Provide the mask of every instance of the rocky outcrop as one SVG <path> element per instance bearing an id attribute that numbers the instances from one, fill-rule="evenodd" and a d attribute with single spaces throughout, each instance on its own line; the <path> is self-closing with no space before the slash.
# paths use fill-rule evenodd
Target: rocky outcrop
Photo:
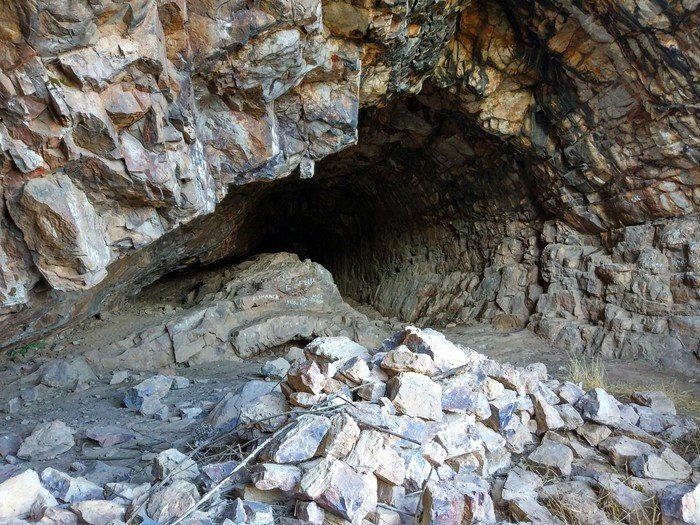
<path id="1" fill-rule="evenodd" d="M 269 249 L 307 251 L 331 269 L 342 290 L 390 314 L 414 321 L 489 320 L 502 327 L 528 325 L 564 347 L 620 355 L 666 356 L 668 362 L 696 364 L 699 307 L 696 228 L 700 203 L 698 134 L 699 9 L 694 1 L 625 3 L 488 0 L 395 2 L 372 5 L 335 1 L 205 3 L 174 0 L 71 2 L 14 0 L 2 11 L 0 38 L 0 322 L 6 347 L 35 338 L 99 310 L 105 303 L 128 295 L 172 270 Z"/>
<path id="2" fill-rule="evenodd" d="M 88 360 L 100 368 L 109 369 L 124 367 L 135 369 L 149 369 L 178 364 L 193 364 L 217 361 L 238 361 L 287 344 L 323 336 L 345 336 L 372 347 L 381 343 L 381 334 L 368 319 L 344 302 L 328 271 L 310 260 L 300 261 L 296 255 L 285 253 L 260 255 L 241 264 L 207 274 L 205 281 L 184 282 L 187 286 L 178 288 L 178 302 L 183 305 L 162 320 L 105 347 L 96 348 L 88 354 Z"/>

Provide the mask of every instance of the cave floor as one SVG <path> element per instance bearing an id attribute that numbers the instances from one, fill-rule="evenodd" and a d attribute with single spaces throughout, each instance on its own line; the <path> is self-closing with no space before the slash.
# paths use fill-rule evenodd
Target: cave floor
<path id="1" fill-rule="evenodd" d="M 79 462 L 107 478 L 129 470 L 131 479 L 137 482 L 140 469 L 150 465 L 154 454 L 173 446 L 185 450 L 194 439 L 199 420 L 180 416 L 182 409 L 202 409 L 204 414 L 227 393 L 249 379 L 260 378 L 260 366 L 275 355 L 270 353 L 241 361 L 224 361 L 191 366 L 145 369 L 135 372 L 123 383 L 109 384 L 114 372 L 105 367 L 86 388 L 38 386 L 38 366 L 52 359 L 68 362 L 124 337 L 128 333 L 160 322 L 174 308 L 165 296 L 162 301 L 151 298 L 136 301 L 127 307 L 85 322 L 80 326 L 34 345 L 0 356 L 0 436 L 15 434 L 25 438 L 38 423 L 60 419 L 76 431 L 77 446 L 55 459 L 24 463 L 40 470 L 49 466 L 65 471 L 82 467 L 73 463 Z M 499 331 L 488 325 L 476 324 L 439 328 L 450 340 L 473 348 L 495 359 L 520 366 L 535 362 L 545 362 L 551 376 L 561 380 L 570 378 L 569 359 L 529 330 Z M 680 413 L 700 419 L 700 386 L 697 379 L 663 371 L 649 363 L 611 360 L 602 363 L 606 373 L 605 388 L 622 398 L 633 390 L 666 389 L 674 394 Z M 144 416 L 124 407 L 122 400 L 129 387 L 157 373 L 187 377 L 191 382 L 187 388 L 171 391 L 163 401 L 170 407 L 170 417 L 164 421 Z M 115 426 L 133 431 L 137 439 L 103 449 L 84 436 L 91 427 Z M 369 318 L 387 335 L 397 329 L 400 323 L 380 316 L 370 308 L 352 304 Z M 0 464 L 0 474 L 14 466 Z M 280 348 L 278 354 L 284 354 L 287 348 Z M 10 410 L 13 398 L 16 407 Z"/>

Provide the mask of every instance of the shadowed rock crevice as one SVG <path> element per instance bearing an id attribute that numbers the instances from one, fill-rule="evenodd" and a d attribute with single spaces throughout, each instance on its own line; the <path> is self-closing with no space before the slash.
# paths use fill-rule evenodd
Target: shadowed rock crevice
<path id="1" fill-rule="evenodd" d="M 524 173 L 514 154 L 456 112 L 430 109 L 414 99 L 393 104 L 385 109 L 365 112 L 358 145 L 317 165 L 313 179 L 292 178 L 261 188 L 261 195 L 239 230 L 254 232 L 254 252 L 292 251 L 311 258 L 331 270 L 341 291 L 359 301 L 372 305 L 383 313 L 409 321 L 444 323 L 457 320 L 498 318 L 505 326 L 525 326 L 541 290 L 536 266 L 539 252 L 536 239 L 544 219 Z"/>

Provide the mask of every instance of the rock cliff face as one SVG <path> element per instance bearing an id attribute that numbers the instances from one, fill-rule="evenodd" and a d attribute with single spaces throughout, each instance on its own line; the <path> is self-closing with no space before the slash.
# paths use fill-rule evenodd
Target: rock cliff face
<path id="1" fill-rule="evenodd" d="M 0 13 L 0 323 L 4 347 L 39 336 L 86 315 L 173 270 L 272 249 L 301 251 L 330 267 L 342 290 L 386 313 L 421 322 L 481 319 L 503 326 L 529 326 L 564 348 L 663 359 L 670 364 L 695 366 L 700 355 L 700 161 L 697 111 L 700 98 L 700 13 L 698 0 L 623 2 L 421 0 L 371 3 L 334 1 L 38 0 L 9 0 Z"/>

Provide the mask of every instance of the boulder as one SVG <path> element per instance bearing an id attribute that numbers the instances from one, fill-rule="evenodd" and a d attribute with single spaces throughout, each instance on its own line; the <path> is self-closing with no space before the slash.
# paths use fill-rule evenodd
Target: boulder
<path id="1" fill-rule="evenodd" d="M 252 470 L 252 480 L 256 487 L 261 490 L 268 490 L 279 489 L 285 491 L 293 491 L 298 484 L 301 478 L 301 472 L 298 467 L 291 465 L 281 465 L 270 463 L 263 463 L 255 466 Z"/>
<path id="2" fill-rule="evenodd" d="M 430 376 L 437 373 L 437 368 L 432 358 L 426 354 L 411 352 L 404 344 L 388 352 L 381 362 L 381 367 L 393 374 L 404 372 L 414 372 Z"/>
<path id="3" fill-rule="evenodd" d="M 152 472 L 155 477 L 160 480 L 167 480 L 178 479 L 193 480 L 199 476 L 200 472 L 196 462 L 185 454 L 176 449 L 171 448 L 159 453 L 153 461 Z"/>
<path id="4" fill-rule="evenodd" d="M 673 485 L 663 490 L 660 496 L 660 503 L 663 525 L 700 524 L 700 485 L 687 484 Z"/>
<path id="5" fill-rule="evenodd" d="M 391 379 L 387 386 L 387 395 L 394 405 L 398 413 L 435 421 L 440 421 L 442 417 L 441 388 L 428 377 L 414 372 L 402 372 Z"/>
<path id="6" fill-rule="evenodd" d="M 372 474 L 361 476 L 343 461 L 332 458 L 323 458 L 318 464 L 311 469 L 303 476 L 300 486 L 303 494 L 325 509 L 353 522 L 359 522 L 377 507 L 377 480 Z"/>
<path id="7" fill-rule="evenodd" d="M 176 479 L 171 484 L 157 490 L 149 498 L 145 508 L 149 517 L 157 522 L 165 523 L 181 516 L 200 500 L 200 496 L 195 485 L 188 481 L 181 479 Z"/>
<path id="8" fill-rule="evenodd" d="M 48 423 L 37 425 L 30 435 L 24 440 L 17 453 L 18 457 L 30 460 L 37 460 L 52 459 L 70 450 L 75 444 L 73 437 L 75 431 L 59 420 L 56 420 Z"/>
<path id="9" fill-rule="evenodd" d="M 548 440 L 543 442 L 538 448 L 528 456 L 528 462 L 536 468 L 545 471 L 550 470 L 557 475 L 569 475 L 571 472 L 571 467 L 573 460 L 573 454 L 570 448 L 562 444 L 556 443 Z"/>
<path id="10" fill-rule="evenodd" d="M 304 414 L 298 418 L 295 425 L 281 436 L 271 447 L 269 452 L 269 456 L 275 463 L 295 463 L 307 460 L 315 456 L 323 439 L 331 426 L 330 420 L 326 417 L 308 414 Z"/>
<path id="11" fill-rule="evenodd" d="M 0 520 L 6 520 L 12 524 L 12 520 L 26 517 L 29 513 L 42 488 L 38 474 L 33 470 L 29 469 L 0 483 Z"/>
<path id="12" fill-rule="evenodd" d="M 288 370 L 286 379 L 290 386 L 298 392 L 305 392 L 317 395 L 323 391 L 326 378 L 315 361 L 296 361 Z"/>
<path id="13" fill-rule="evenodd" d="M 673 402 L 665 393 L 657 391 L 634 391 L 630 397 L 633 402 L 643 406 L 645 406 L 662 413 L 674 415 L 676 414 L 676 408 Z"/>
<path id="14" fill-rule="evenodd" d="M 600 388 L 595 388 L 583 395 L 576 403 L 576 407 L 581 413 L 583 418 L 588 421 L 605 425 L 615 426 L 619 423 L 621 418 L 619 409 L 616 400 L 604 390 Z"/>
<path id="15" fill-rule="evenodd" d="M 304 348 L 305 353 L 309 359 L 331 362 L 350 359 L 354 357 L 369 358 L 369 352 L 361 345 L 344 336 L 338 336 L 336 337 L 320 337 L 315 339 Z"/>
<path id="16" fill-rule="evenodd" d="M 100 486 L 81 477 L 72 477 L 67 474 L 49 467 L 42 471 L 41 476 L 41 483 L 51 494 L 59 500 L 66 503 L 75 503 L 81 501 L 102 499 L 103 495 L 103 490 Z"/>

